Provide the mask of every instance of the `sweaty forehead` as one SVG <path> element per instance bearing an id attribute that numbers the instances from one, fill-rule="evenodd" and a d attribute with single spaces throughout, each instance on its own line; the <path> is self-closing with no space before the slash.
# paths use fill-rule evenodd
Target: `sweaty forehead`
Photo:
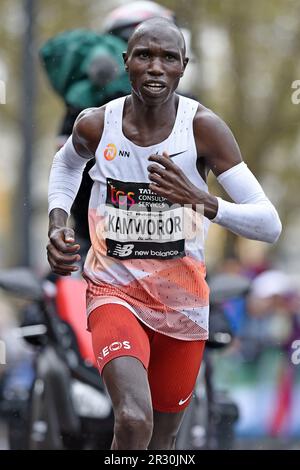
<path id="1" fill-rule="evenodd" d="M 154 43 L 158 44 L 161 48 L 165 48 L 178 49 L 185 55 L 185 45 L 184 40 L 179 30 L 175 27 L 169 26 L 165 28 L 162 28 L 162 25 L 150 25 L 146 23 L 140 25 L 133 34 L 128 43 L 128 52 L 131 52 L 133 48 L 147 46 Z"/>

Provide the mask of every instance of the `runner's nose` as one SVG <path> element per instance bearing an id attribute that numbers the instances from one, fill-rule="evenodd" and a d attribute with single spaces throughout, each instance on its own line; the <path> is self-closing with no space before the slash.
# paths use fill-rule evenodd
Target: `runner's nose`
<path id="1" fill-rule="evenodd" d="M 148 71 L 149 74 L 159 76 L 163 74 L 163 69 L 161 61 L 159 58 L 153 58 L 150 63 L 150 65 Z"/>

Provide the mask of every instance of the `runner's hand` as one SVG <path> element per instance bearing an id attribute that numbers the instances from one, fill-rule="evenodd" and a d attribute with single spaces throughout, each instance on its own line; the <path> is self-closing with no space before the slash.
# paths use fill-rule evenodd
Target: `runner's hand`
<path id="1" fill-rule="evenodd" d="M 150 183 L 149 188 L 160 196 L 167 198 L 171 203 L 186 204 L 203 204 L 208 194 L 193 185 L 180 168 L 172 161 L 167 152 L 163 152 L 163 155 L 154 154 L 149 157 L 149 161 L 154 163 L 149 165 L 148 167 Z"/>
<path id="2" fill-rule="evenodd" d="M 71 275 L 72 272 L 78 271 L 79 267 L 75 265 L 81 258 L 78 252 L 80 248 L 80 245 L 75 243 L 74 231 L 67 227 L 61 227 L 59 228 L 53 228 L 49 234 L 49 242 L 47 246 L 47 257 L 52 271 L 57 274 L 65 276 Z"/>

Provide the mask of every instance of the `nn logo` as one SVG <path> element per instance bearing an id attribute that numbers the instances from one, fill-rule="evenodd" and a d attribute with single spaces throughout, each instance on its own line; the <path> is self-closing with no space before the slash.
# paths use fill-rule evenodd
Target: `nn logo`
<path id="1" fill-rule="evenodd" d="M 121 150 L 118 151 L 116 145 L 112 143 L 109 143 L 104 150 L 104 158 L 108 161 L 114 160 L 118 154 L 121 157 L 125 157 L 129 158 L 130 154 L 130 152 L 129 151 Z"/>
<path id="2" fill-rule="evenodd" d="M 2 365 L 6 364 L 6 346 L 4 341 L 0 340 L 0 365 Z"/>
<path id="3" fill-rule="evenodd" d="M 124 157 L 128 157 L 129 159 L 130 153 L 129 151 L 119 150 L 119 156 Z"/>

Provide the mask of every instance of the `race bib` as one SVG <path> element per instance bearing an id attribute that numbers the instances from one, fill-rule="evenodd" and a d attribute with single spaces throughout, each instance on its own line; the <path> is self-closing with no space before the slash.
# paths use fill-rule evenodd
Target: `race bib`
<path id="1" fill-rule="evenodd" d="M 185 243 L 183 222 L 184 208 L 178 205 L 174 205 L 165 198 L 158 195 L 149 189 L 149 183 L 125 182 L 113 179 L 107 177 L 107 195 L 105 209 L 105 237 L 107 249 L 107 255 L 119 259 L 134 259 L 138 258 L 149 259 L 171 259 L 185 256 Z"/>

